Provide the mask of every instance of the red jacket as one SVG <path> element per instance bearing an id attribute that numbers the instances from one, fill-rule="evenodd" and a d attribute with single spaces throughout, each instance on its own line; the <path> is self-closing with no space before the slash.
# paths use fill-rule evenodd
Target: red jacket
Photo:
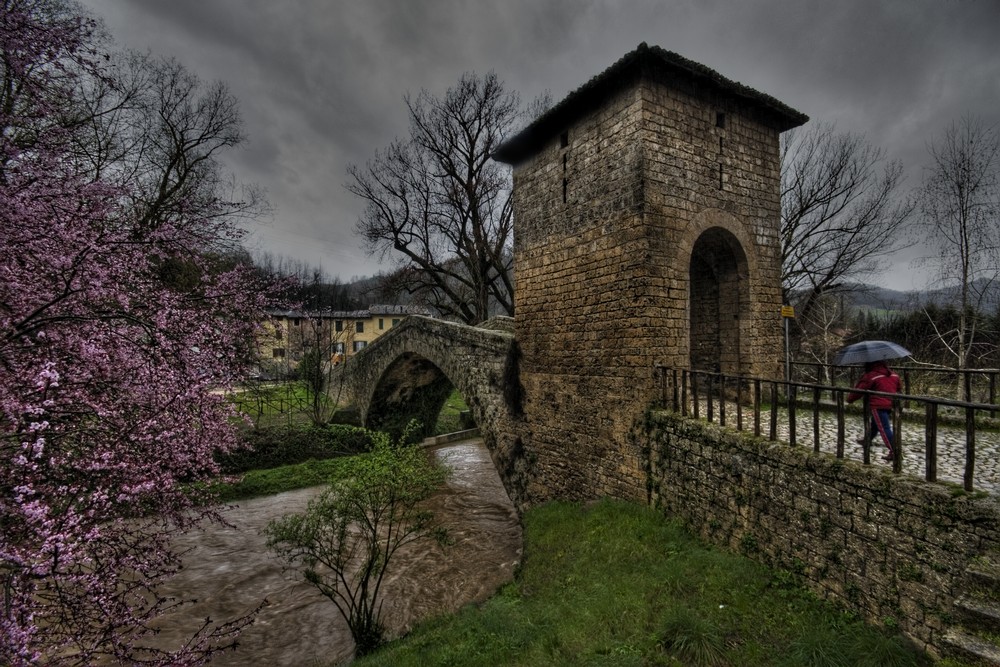
<path id="1" fill-rule="evenodd" d="M 901 378 L 889 369 L 884 362 L 875 362 L 870 369 L 859 379 L 854 388 L 860 390 L 870 390 L 888 393 L 898 393 L 901 388 Z M 874 409 L 892 409 L 892 398 L 887 396 L 881 396 L 871 395 L 870 400 L 870 406 Z M 851 392 L 847 398 L 848 403 L 853 402 L 863 395 L 858 392 Z"/>

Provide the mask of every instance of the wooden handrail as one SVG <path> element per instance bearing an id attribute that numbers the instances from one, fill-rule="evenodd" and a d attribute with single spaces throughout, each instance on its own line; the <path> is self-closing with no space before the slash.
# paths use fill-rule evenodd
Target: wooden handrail
<path id="1" fill-rule="evenodd" d="M 939 475 L 939 431 L 940 408 L 950 408 L 964 414 L 965 444 L 962 485 L 967 492 L 975 489 L 976 442 L 976 414 L 982 412 L 994 415 L 996 405 L 943 398 L 854 389 L 850 387 L 751 377 L 714 372 L 657 366 L 663 406 L 685 416 L 692 414 L 695 419 L 701 419 L 704 400 L 706 419 L 727 427 L 727 410 L 734 406 L 736 411 L 735 429 L 741 431 L 745 428 L 744 407 L 753 412 L 753 435 L 761 437 L 764 387 L 769 387 L 769 419 L 768 440 L 778 440 L 779 395 L 785 396 L 782 405 L 787 414 L 787 438 L 790 446 L 797 446 L 799 413 L 800 407 L 810 411 L 812 419 L 812 449 L 819 453 L 824 434 L 822 413 L 832 413 L 836 428 L 835 454 L 837 458 L 845 458 L 847 408 L 845 404 L 847 392 L 862 395 L 862 415 L 868 415 L 867 405 L 873 396 L 893 398 L 892 419 L 895 451 L 900 453 L 893 462 L 892 470 L 897 474 L 903 471 L 903 450 L 914 445 L 903 440 L 902 432 L 911 406 L 923 405 L 925 469 L 922 474 L 927 481 L 936 482 Z M 869 418 L 864 418 L 865 441 L 871 441 Z M 870 465 L 870 447 L 866 445 L 862 452 L 863 462 Z M 744 389 L 752 386 L 748 402 Z M 824 403 L 825 394 L 833 400 Z M 715 401 L 716 394 L 719 402 L 716 410 Z"/>

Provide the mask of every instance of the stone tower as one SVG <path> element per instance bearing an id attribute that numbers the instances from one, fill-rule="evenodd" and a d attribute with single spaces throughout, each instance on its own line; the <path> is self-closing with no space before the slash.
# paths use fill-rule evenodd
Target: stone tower
<path id="1" fill-rule="evenodd" d="M 521 349 L 520 378 L 523 388 L 524 433 L 520 435 L 536 464 L 537 495 L 575 498 L 606 494 L 624 497 L 645 497 L 642 461 L 627 433 L 656 394 L 656 364 L 772 377 L 781 369 L 780 208 L 779 134 L 805 122 L 807 117 L 771 97 L 727 79 L 712 70 L 657 47 L 643 44 L 573 93 L 500 148 L 495 157 L 514 166 L 516 307 L 515 334 Z"/>

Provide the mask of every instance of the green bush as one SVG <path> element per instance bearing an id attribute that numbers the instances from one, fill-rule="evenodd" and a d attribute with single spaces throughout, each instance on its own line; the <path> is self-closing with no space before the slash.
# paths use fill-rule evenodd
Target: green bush
<path id="1" fill-rule="evenodd" d="M 365 429 L 339 424 L 321 426 L 261 427 L 249 430 L 243 434 L 243 446 L 234 451 L 215 456 L 223 474 L 240 474 L 251 470 L 268 469 L 280 466 L 296 464 L 311 460 L 320 460 L 369 451 L 372 445 L 371 436 Z"/>

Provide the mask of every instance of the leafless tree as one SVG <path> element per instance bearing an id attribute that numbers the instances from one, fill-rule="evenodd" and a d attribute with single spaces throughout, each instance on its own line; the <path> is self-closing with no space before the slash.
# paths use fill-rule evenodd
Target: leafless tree
<path id="1" fill-rule="evenodd" d="M 395 141 L 363 167 L 352 165 L 347 189 L 367 202 L 356 231 L 364 238 L 371 253 L 396 256 L 408 292 L 418 296 L 445 316 L 472 324 L 485 320 L 494 312 L 513 315 L 512 237 L 513 233 L 509 169 L 490 158 L 523 116 L 518 96 L 505 88 L 501 80 L 492 72 L 482 77 L 468 72 L 440 98 L 423 90 L 416 98 L 405 97 L 410 120 L 409 138 Z"/>
<path id="2" fill-rule="evenodd" d="M 1000 159 L 1000 137 L 995 127 L 987 127 L 979 119 L 968 116 L 948 127 L 940 138 L 929 145 L 932 162 L 922 187 L 920 228 L 923 237 L 936 252 L 928 261 L 934 266 L 943 285 L 956 286 L 958 290 L 957 307 L 959 314 L 957 326 L 951 329 L 935 328 L 935 333 L 954 357 L 957 369 L 968 368 L 970 350 L 975 342 L 977 331 L 975 312 L 980 309 L 981 302 L 1000 276 Z"/>
<path id="3" fill-rule="evenodd" d="M 168 222 L 176 224 L 185 219 L 199 220 L 203 224 L 187 226 L 189 234 L 199 234 L 204 222 L 216 218 L 255 218 L 269 212 L 263 192 L 254 185 L 237 183 L 223 168 L 217 157 L 245 142 L 237 100 L 222 82 L 205 83 L 175 60 L 133 52 L 110 53 L 98 75 L 82 79 L 75 102 L 68 110 L 68 122 L 78 126 L 76 152 L 82 167 L 106 181 L 129 184 L 127 205 L 141 233 L 151 231 Z M 229 239 L 207 236 L 203 240 L 205 250 L 229 250 L 236 246 Z"/>
<path id="4" fill-rule="evenodd" d="M 785 303 L 796 304 L 798 317 L 807 319 L 822 295 L 844 289 L 846 281 L 877 272 L 882 259 L 908 243 L 901 229 L 915 208 L 911 200 L 900 193 L 904 173 L 899 162 L 885 160 L 884 150 L 872 145 L 864 136 L 836 131 L 831 124 L 785 133 L 782 144 L 781 201 L 782 286 Z"/>

